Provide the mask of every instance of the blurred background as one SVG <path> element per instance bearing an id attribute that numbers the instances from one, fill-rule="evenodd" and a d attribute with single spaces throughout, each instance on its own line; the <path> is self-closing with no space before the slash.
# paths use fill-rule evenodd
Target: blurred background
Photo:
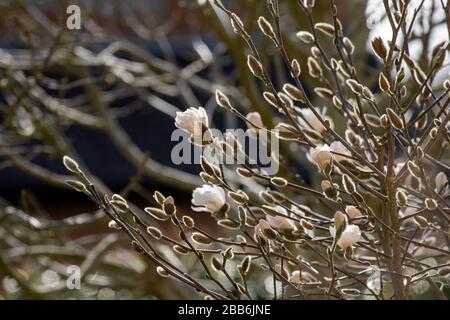
<path id="1" fill-rule="evenodd" d="M 267 128 L 279 121 L 261 97 L 259 84 L 250 76 L 246 63 L 247 51 L 241 39 L 235 36 L 227 18 L 207 0 L 96 1 L 16 0 L 0 0 L 0 156 L 0 298 L 90 298 L 99 299 L 132 298 L 192 298 L 192 293 L 179 284 L 157 278 L 148 263 L 129 249 L 129 241 L 119 232 L 112 233 L 107 229 L 108 219 L 83 195 L 70 190 L 64 182 L 68 177 L 60 158 L 66 153 L 78 160 L 105 192 L 121 193 L 139 206 L 148 205 L 155 189 L 175 196 L 184 210 L 189 211 L 191 190 L 201 183 L 197 175 L 199 168 L 194 165 L 174 165 L 171 160 L 172 147 L 179 141 L 171 141 L 174 112 L 203 105 L 216 129 L 243 127 L 243 123 L 217 107 L 213 93 L 219 88 L 237 103 L 242 112 L 259 111 Z M 365 71 L 360 78 L 373 81 L 367 85 L 375 86 L 373 74 L 378 69 L 377 60 L 368 53 L 368 40 L 377 35 L 389 38 L 390 27 L 379 0 L 337 0 L 338 14 L 343 24 L 345 34 L 355 44 L 355 64 Z M 258 33 L 256 21 L 260 15 L 269 17 L 264 0 L 221 0 L 229 9 L 238 12 L 262 52 L 263 60 L 278 87 L 287 82 L 289 75 L 272 43 Z M 424 65 L 428 63 L 427 54 L 447 31 L 445 18 L 433 7 L 441 4 L 435 0 L 426 2 L 421 27 L 413 36 L 420 40 L 413 50 Z M 281 0 L 280 5 L 285 43 L 290 55 L 304 64 L 310 52 L 294 36 L 296 31 L 308 29 L 305 17 L 294 0 Z M 67 6 L 77 4 L 81 10 L 81 30 L 67 30 Z M 295 150 L 288 151 L 302 179 L 311 184 L 308 172 L 310 164 Z M 65 283 L 68 277 L 67 268 L 71 265 L 80 266 L 82 290 L 69 290 Z M 317 21 L 330 22 L 329 1 L 318 1 L 313 13 Z M 314 88 L 314 80 L 308 79 L 307 88 Z M 313 102 L 318 105 L 324 104 L 316 95 Z"/>

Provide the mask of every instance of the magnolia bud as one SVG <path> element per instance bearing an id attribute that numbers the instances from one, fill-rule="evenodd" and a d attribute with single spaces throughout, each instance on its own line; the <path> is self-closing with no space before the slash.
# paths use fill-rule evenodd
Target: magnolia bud
<path id="1" fill-rule="evenodd" d="M 329 36 L 333 36 L 335 31 L 334 26 L 328 23 L 320 22 L 319 22 L 315 24 L 314 28 L 319 31 L 320 31 L 325 34 Z"/>
<path id="2" fill-rule="evenodd" d="M 343 39 L 343 43 L 348 54 L 352 55 L 354 53 L 355 47 L 351 40 L 347 37 L 344 37 Z"/>
<path id="3" fill-rule="evenodd" d="M 245 276 L 249 271 L 251 264 L 252 257 L 250 256 L 246 256 L 242 261 L 240 265 L 239 264 L 238 269 L 242 276 Z"/>
<path id="4" fill-rule="evenodd" d="M 259 194 L 259 196 L 265 203 L 272 204 L 275 202 L 273 198 L 269 193 L 265 191 L 261 191 Z"/>
<path id="5" fill-rule="evenodd" d="M 425 208 L 426 206 L 427 210 L 433 211 L 433 210 L 437 209 L 438 206 L 436 201 L 434 199 L 430 198 L 426 198 L 424 202 L 425 204 Z"/>
<path id="6" fill-rule="evenodd" d="M 261 31 L 268 37 L 273 40 L 277 39 L 276 38 L 275 34 L 271 25 L 265 18 L 261 16 L 258 20 L 258 25 Z"/>
<path id="7" fill-rule="evenodd" d="M 301 219 L 300 224 L 305 230 L 312 230 L 314 229 L 314 225 L 307 221 L 303 219 Z"/>
<path id="8" fill-rule="evenodd" d="M 428 220 L 425 218 L 421 216 L 417 215 L 413 217 L 413 219 L 416 224 L 420 227 L 423 228 L 427 228 L 428 226 Z"/>
<path id="9" fill-rule="evenodd" d="M 160 192 L 159 191 L 155 191 L 153 197 L 158 204 L 161 205 L 163 204 L 165 199 L 164 195 Z"/>
<path id="10" fill-rule="evenodd" d="M 160 240 L 162 237 L 162 233 L 158 228 L 154 227 L 149 227 L 148 226 L 147 231 L 151 236 L 157 240 Z"/>
<path id="11" fill-rule="evenodd" d="M 221 252 L 221 254 L 225 259 L 229 260 L 234 258 L 234 253 L 232 247 L 228 247 L 228 248 Z"/>
<path id="12" fill-rule="evenodd" d="M 340 211 L 337 211 L 334 216 L 334 223 L 336 230 L 342 225 L 343 225 L 346 220 L 346 216 Z"/>
<path id="13" fill-rule="evenodd" d="M 338 191 L 336 187 L 333 185 L 327 180 L 322 180 L 321 183 L 321 188 L 326 197 L 329 198 L 333 199 L 338 195 Z"/>
<path id="14" fill-rule="evenodd" d="M 400 130 L 403 129 L 403 123 L 401 119 L 391 108 L 387 108 L 386 111 L 387 111 L 387 115 L 391 123 L 395 128 Z"/>
<path id="15" fill-rule="evenodd" d="M 239 35 L 242 35 L 244 31 L 244 25 L 242 21 L 239 16 L 238 17 L 235 13 L 231 13 L 231 24 L 235 33 Z"/>
<path id="16" fill-rule="evenodd" d="M 342 177 L 342 183 L 347 193 L 352 194 L 356 191 L 356 187 L 354 183 L 350 177 L 347 174 L 343 174 Z"/>
<path id="17" fill-rule="evenodd" d="M 353 79 L 349 79 L 345 81 L 347 82 L 346 83 L 349 87 L 355 94 L 359 95 L 361 94 L 363 90 L 363 86 L 355 80 Z"/>
<path id="18" fill-rule="evenodd" d="M 381 60 L 385 60 L 387 57 L 387 50 L 381 37 L 376 37 L 372 40 L 371 44 L 373 49 L 376 54 Z"/>
<path id="19" fill-rule="evenodd" d="M 236 169 L 237 174 L 243 177 L 249 178 L 253 176 L 254 176 L 254 175 L 253 171 L 252 171 L 248 169 L 243 167 L 240 167 Z"/>
<path id="20" fill-rule="evenodd" d="M 397 204 L 401 207 L 402 207 L 406 206 L 407 201 L 407 197 L 406 193 L 400 190 L 398 192 L 397 190 L 396 196 Z"/>
<path id="21" fill-rule="evenodd" d="M 170 217 L 162 210 L 157 208 L 151 207 L 147 207 L 143 209 L 145 210 L 144 211 L 151 215 L 154 218 L 161 221 L 165 221 Z"/>
<path id="22" fill-rule="evenodd" d="M 317 60 L 311 57 L 308 57 L 307 64 L 310 76 L 314 78 L 319 78 L 322 76 L 323 72 L 323 70 L 317 61 Z"/>
<path id="23" fill-rule="evenodd" d="M 270 179 L 271 183 L 278 187 L 283 187 L 287 186 L 288 182 L 287 180 L 281 177 L 274 177 Z"/>
<path id="24" fill-rule="evenodd" d="M 65 183 L 75 190 L 79 192 L 83 192 L 87 191 L 85 184 L 84 184 L 81 182 L 74 180 L 66 180 Z"/>
<path id="25" fill-rule="evenodd" d="M 176 211 L 176 206 L 175 208 L 174 200 L 172 196 L 169 196 L 164 200 L 163 207 L 165 213 L 169 215 L 174 215 Z"/>
<path id="26" fill-rule="evenodd" d="M 223 265 L 217 257 L 213 257 L 211 261 L 211 263 L 213 267 L 216 271 L 220 271 L 223 270 Z"/>
<path id="27" fill-rule="evenodd" d="M 300 39 L 303 42 L 307 44 L 312 43 L 314 41 L 314 37 L 313 36 L 310 32 L 304 31 L 300 31 L 296 33 L 296 37 Z"/>
<path id="28" fill-rule="evenodd" d="M 334 105 L 337 109 L 341 109 L 343 105 L 341 101 L 337 96 L 333 96 L 332 100 Z"/>
<path id="29" fill-rule="evenodd" d="M 229 191 L 228 194 L 228 196 L 238 204 L 242 205 L 248 202 L 249 201 L 249 197 L 248 196 L 244 191 L 240 190 L 236 191 L 238 192 Z"/>
<path id="30" fill-rule="evenodd" d="M 237 222 L 233 220 L 227 219 L 220 219 L 222 220 L 218 220 L 217 223 L 219 226 L 232 230 L 238 229 L 240 227 L 240 223 Z"/>
<path id="31" fill-rule="evenodd" d="M 63 163 L 64 165 L 67 169 L 68 170 L 73 173 L 79 173 L 81 172 L 78 164 L 75 160 L 68 156 L 64 156 L 63 159 Z"/>
<path id="32" fill-rule="evenodd" d="M 302 91 L 300 90 L 296 87 L 291 84 L 284 84 L 283 86 L 283 90 L 291 99 L 303 102 L 305 102 L 305 97 Z"/>
<path id="33" fill-rule="evenodd" d="M 233 109 L 232 108 L 230 101 L 226 95 L 222 92 L 220 90 L 216 90 L 215 93 L 215 99 L 219 106 L 229 109 Z"/>
<path id="34" fill-rule="evenodd" d="M 179 254 L 186 255 L 190 253 L 189 249 L 186 248 L 182 246 L 178 245 L 174 245 L 172 248 L 175 252 Z"/>
<path id="35" fill-rule="evenodd" d="M 297 59 L 293 59 L 291 63 L 292 75 L 294 77 L 299 77 L 301 74 L 301 68 L 299 63 Z"/>
<path id="36" fill-rule="evenodd" d="M 390 89 L 390 85 L 388 80 L 384 74 L 384 73 L 381 72 L 379 76 L 379 86 L 382 91 L 389 91 Z"/>
<path id="37" fill-rule="evenodd" d="M 248 55 L 247 59 L 247 63 L 250 70 L 254 76 L 259 78 L 262 79 L 264 75 L 264 70 L 262 65 L 260 61 L 257 60 L 254 56 L 250 55 Z"/>
<path id="38" fill-rule="evenodd" d="M 208 245 L 212 243 L 211 239 L 205 235 L 201 233 L 197 232 L 194 232 L 192 235 L 192 240 L 197 243 L 200 244 L 204 245 Z"/>
<path id="39" fill-rule="evenodd" d="M 420 178 L 421 174 L 421 171 L 419 166 L 413 162 L 412 161 L 408 161 L 407 163 L 407 167 L 410 173 L 414 176 L 418 178 Z"/>
<path id="40" fill-rule="evenodd" d="M 195 226 L 195 222 L 194 221 L 190 216 L 185 215 L 182 217 L 182 221 L 184 225 L 188 228 L 193 228 Z"/>

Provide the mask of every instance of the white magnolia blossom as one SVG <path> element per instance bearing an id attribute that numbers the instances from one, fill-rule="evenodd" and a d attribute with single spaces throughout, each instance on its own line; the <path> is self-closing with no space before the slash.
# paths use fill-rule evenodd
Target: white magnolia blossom
<path id="1" fill-rule="evenodd" d="M 280 206 L 276 206 L 275 209 L 276 211 L 284 216 L 273 216 L 268 215 L 267 218 L 267 222 L 275 229 L 285 232 L 294 231 L 296 228 L 294 223 L 291 219 L 284 217 L 289 215 L 286 209 Z"/>
<path id="2" fill-rule="evenodd" d="M 206 185 L 206 184 L 201 187 L 198 187 L 193 191 L 192 198 L 193 211 L 204 211 L 213 213 L 217 212 L 225 205 L 226 201 L 225 191 L 220 187 L 213 185 Z"/>
<path id="3" fill-rule="evenodd" d="M 326 145 L 319 145 L 314 148 L 311 148 L 309 154 L 307 154 L 307 157 L 309 161 L 317 165 L 319 168 L 323 169 L 327 166 L 326 165 L 330 163 L 333 157 L 331 150 L 329 146 L 325 144 Z"/>
<path id="4" fill-rule="evenodd" d="M 351 156 L 351 152 L 339 141 L 334 141 L 330 146 L 331 151 L 337 153 L 349 156 Z M 347 157 L 335 154 L 333 154 L 333 156 L 334 160 L 338 161 L 349 160 L 349 158 Z"/>
<path id="5" fill-rule="evenodd" d="M 348 224 L 342 233 L 337 243 L 338 246 L 343 249 L 350 247 L 355 244 L 360 240 L 361 236 L 361 232 L 358 226 L 353 224 Z"/>
<path id="6" fill-rule="evenodd" d="M 314 115 L 313 111 L 309 108 L 302 108 L 304 109 L 300 109 L 301 114 L 303 118 L 299 116 L 298 118 L 298 122 L 301 128 L 304 129 L 313 130 L 320 134 L 321 133 L 325 130 L 325 128 L 318 118 Z M 320 116 L 325 120 L 329 121 L 332 128 L 333 128 L 333 123 L 331 118 L 325 115 L 326 109 L 325 107 L 321 109 L 317 107 L 315 107 L 315 109 Z"/>
<path id="7" fill-rule="evenodd" d="M 208 128 L 209 124 L 208 115 L 207 117 L 206 110 L 202 107 L 195 108 L 190 106 L 186 111 L 182 112 L 176 112 L 175 122 L 175 126 L 189 133 L 195 137 L 201 137 L 203 134 L 203 129 Z"/>

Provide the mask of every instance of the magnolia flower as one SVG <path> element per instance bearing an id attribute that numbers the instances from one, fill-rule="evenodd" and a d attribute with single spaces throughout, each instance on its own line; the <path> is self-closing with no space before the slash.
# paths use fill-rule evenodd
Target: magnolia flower
<path id="1" fill-rule="evenodd" d="M 349 217 L 350 219 L 354 219 L 362 216 L 362 214 L 360 210 L 354 206 L 346 206 L 345 211 Z"/>
<path id="2" fill-rule="evenodd" d="M 318 280 L 312 275 L 308 272 L 304 271 L 294 270 L 289 278 L 289 280 L 290 282 L 296 285 L 309 283 L 310 282 L 314 282 Z"/>
<path id="3" fill-rule="evenodd" d="M 192 196 L 192 200 L 193 210 L 195 211 L 202 212 L 200 211 L 214 213 L 219 211 L 226 203 L 226 199 L 224 190 L 220 187 L 213 185 L 204 185 L 201 187 L 197 187 L 193 192 Z"/>
<path id="4" fill-rule="evenodd" d="M 346 226 L 346 227 L 343 231 L 338 241 L 337 240 L 337 244 L 340 248 L 345 249 L 357 243 L 359 240 L 361 236 L 361 232 L 358 226 L 353 224 L 350 224 Z"/>
<path id="5" fill-rule="evenodd" d="M 349 156 L 351 156 L 351 152 L 339 141 L 334 141 L 330 146 L 331 151 L 337 153 Z M 337 161 L 350 160 L 347 157 L 335 154 L 333 154 L 333 159 Z"/>
<path id="6" fill-rule="evenodd" d="M 283 217 L 288 215 L 288 213 L 286 209 L 280 206 L 276 206 L 275 209 L 278 213 L 282 214 L 283 216 L 272 216 L 268 215 L 267 218 L 267 222 L 275 229 L 286 233 L 289 232 L 294 231 L 296 228 L 294 222 L 290 219 Z"/>
<path id="7" fill-rule="evenodd" d="M 310 151 L 307 155 L 308 160 L 313 163 L 317 165 L 319 168 L 324 169 L 332 160 L 333 156 L 331 152 L 331 150 L 329 146 L 325 144 L 326 145 L 319 145 L 314 148 L 310 149 Z"/>
<path id="8" fill-rule="evenodd" d="M 186 111 L 182 112 L 176 112 L 175 122 L 175 126 L 191 134 L 195 138 L 202 137 L 202 136 L 206 127 L 207 129 L 209 125 L 208 115 L 207 117 L 206 110 L 202 107 L 195 108 L 190 106 Z"/>
<path id="9" fill-rule="evenodd" d="M 304 109 L 300 109 L 301 115 L 304 117 L 298 117 L 298 122 L 301 128 L 312 130 L 313 130 L 320 134 L 321 133 L 325 130 L 325 128 L 318 118 L 314 115 L 313 111 L 309 108 L 302 108 Z M 326 109 L 326 108 L 321 109 L 317 107 L 314 108 L 317 112 L 324 120 L 328 120 L 330 122 L 331 126 L 333 128 L 333 124 L 332 119 L 325 115 Z"/>

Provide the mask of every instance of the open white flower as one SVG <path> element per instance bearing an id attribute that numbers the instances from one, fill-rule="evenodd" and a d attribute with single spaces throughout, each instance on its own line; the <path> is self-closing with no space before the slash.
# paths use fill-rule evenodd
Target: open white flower
<path id="1" fill-rule="evenodd" d="M 182 112 L 176 112 L 175 122 L 175 126 L 191 134 L 192 136 L 197 138 L 202 136 L 206 127 L 207 129 L 209 125 L 208 115 L 207 117 L 206 110 L 202 107 L 195 108 L 190 106 L 186 111 Z"/>
<path id="2" fill-rule="evenodd" d="M 296 228 L 294 222 L 290 219 L 283 217 L 288 215 L 288 213 L 286 209 L 280 206 L 276 206 L 275 209 L 278 212 L 285 216 L 271 216 L 269 215 L 266 217 L 267 221 L 273 228 L 282 232 L 287 233 L 295 230 Z"/>
<path id="3" fill-rule="evenodd" d="M 213 185 L 204 185 L 201 187 L 199 187 L 194 190 L 192 196 L 192 200 L 193 210 L 201 212 L 201 211 L 214 213 L 219 211 L 226 203 L 226 198 L 224 190 L 220 187 Z"/>
<path id="4" fill-rule="evenodd" d="M 337 153 L 348 156 L 351 156 L 351 152 L 339 141 L 334 141 L 330 146 L 331 151 Z M 333 154 L 333 158 L 337 161 L 350 160 L 350 158 L 336 154 Z"/>
<path id="5" fill-rule="evenodd" d="M 337 244 L 340 248 L 345 249 L 355 244 L 360 240 L 361 236 L 361 232 L 358 226 L 353 224 L 351 224 L 346 226 L 346 227 L 342 233 L 337 243 Z"/>
<path id="6" fill-rule="evenodd" d="M 319 145 L 314 148 L 310 149 L 310 151 L 307 155 L 308 160 L 313 163 L 316 164 L 319 168 L 324 169 L 328 163 L 329 164 L 332 160 L 333 156 L 331 152 L 331 150 L 329 146 L 325 144 L 326 145 Z"/>

